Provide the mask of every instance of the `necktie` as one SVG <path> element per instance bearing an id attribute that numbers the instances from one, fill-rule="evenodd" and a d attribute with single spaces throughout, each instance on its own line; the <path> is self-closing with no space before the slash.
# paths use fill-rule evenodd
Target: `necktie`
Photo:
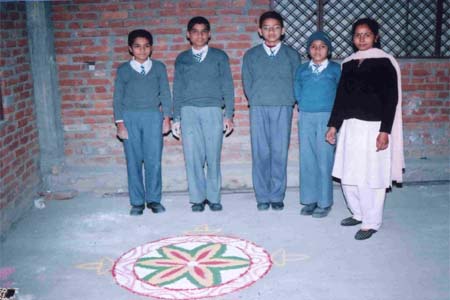
<path id="1" fill-rule="evenodd" d="M 145 75 L 145 69 L 143 65 L 141 65 L 141 70 L 140 74 L 143 75 Z"/>
<path id="2" fill-rule="evenodd" d="M 196 54 L 193 54 L 194 60 L 198 63 L 200 63 L 202 58 L 202 52 L 200 52 Z"/>
<path id="3" fill-rule="evenodd" d="M 313 73 L 315 74 L 319 74 L 319 70 L 320 64 L 313 64 Z"/>
<path id="4" fill-rule="evenodd" d="M 275 50 L 272 50 L 272 48 L 270 48 L 270 53 L 269 57 L 272 58 L 276 57 L 275 56 Z"/>

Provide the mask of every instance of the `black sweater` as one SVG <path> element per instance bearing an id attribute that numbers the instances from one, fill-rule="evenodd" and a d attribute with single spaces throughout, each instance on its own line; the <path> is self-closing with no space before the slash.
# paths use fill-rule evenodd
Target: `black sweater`
<path id="1" fill-rule="evenodd" d="M 342 73 L 338 87 L 335 101 L 328 125 L 330 127 L 340 128 L 344 120 L 352 118 L 368 121 L 381 121 L 380 132 L 390 133 L 392 128 L 396 107 L 398 100 L 398 92 L 397 75 L 394 67 L 391 63 L 388 58 L 372 58 L 368 59 L 364 59 L 361 64 L 356 60 L 352 60 L 343 64 Z"/>

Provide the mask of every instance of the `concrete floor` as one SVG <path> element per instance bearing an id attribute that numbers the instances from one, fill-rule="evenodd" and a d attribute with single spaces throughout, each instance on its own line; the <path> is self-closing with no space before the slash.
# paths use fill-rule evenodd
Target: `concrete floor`
<path id="1" fill-rule="evenodd" d="M 339 225 L 341 219 L 348 216 L 340 189 L 334 189 L 335 204 L 329 216 L 323 220 L 299 215 L 298 190 L 288 189 L 285 211 L 257 212 L 255 205 L 254 194 L 247 192 L 237 193 L 223 192 L 224 211 L 216 214 L 207 210 L 203 213 L 191 213 L 186 193 L 165 193 L 163 201 L 167 209 L 167 213 L 155 215 L 146 210 L 141 218 L 128 216 L 128 199 L 124 197 L 106 197 L 92 193 L 84 193 L 71 200 L 61 201 L 48 201 L 43 209 L 35 208 L 13 227 L 0 247 L 0 287 L 14 287 L 19 289 L 19 300 L 61 300 L 88 299 L 127 300 L 148 298 L 130 293 L 116 284 L 111 274 L 111 268 L 114 261 L 131 248 L 159 239 L 193 233 L 206 233 L 233 236 L 248 240 L 264 248 L 271 254 L 274 265 L 267 275 L 248 288 L 213 299 L 220 300 L 252 299 L 273 300 L 450 300 L 449 275 L 449 185 L 406 186 L 389 194 L 386 202 L 383 228 L 367 241 L 356 241 L 353 237 L 358 228 L 346 228 Z"/>

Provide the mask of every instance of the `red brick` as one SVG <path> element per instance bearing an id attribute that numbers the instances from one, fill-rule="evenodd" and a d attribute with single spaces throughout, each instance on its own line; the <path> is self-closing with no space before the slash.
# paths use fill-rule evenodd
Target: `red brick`
<path id="1" fill-rule="evenodd" d="M 87 82 L 88 85 L 106 85 L 111 84 L 111 81 L 107 79 L 88 79 Z"/>
<path id="2" fill-rule="evenodd" d="M 103 12 L 101 18 L 104 19 L 126 19 L 128 16 L 128 12 L 126 11 L 117 11 L 113 12 Z"/>

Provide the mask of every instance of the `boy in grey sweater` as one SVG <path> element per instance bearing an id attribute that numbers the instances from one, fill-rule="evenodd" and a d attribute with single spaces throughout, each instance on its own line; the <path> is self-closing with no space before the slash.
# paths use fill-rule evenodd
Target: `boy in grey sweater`
<path id="1" fill-rule="evenodd" d="M 300 63 L 300 57 L 297 51 L 281 42 L 284 31 L 283 19 L 277 12 L 269 11 L 260 16 L 258 34 L 264 39 L 263 43 L 248 50 L 243 57 L 242 76 L 244 90 L 250 104 L 250 128 L 252 152 L 252 169 L 253 185 L 257 202 L 257 210 L 267 210 L 271 205 L 273 210 L 282 210 L 284 206 L 284 201 L 287 179 L 287 162 L 293 107 L 295 101 L 293 86 L 295 72 Z"/>
<path id="2" fill-rule="evenodd" d="M 193 212 L 202 212 L 206 203 L 213 212 L 222 210 L 220 194 L 221 184 L 221 175 L 220 164 L 223 135 L 223 129 L 226 136 L 230 134 L 233 128 L 234 96 L 234 89 L 228 56 L 224 51 L 208 46 L 211 35 L 209 21 L 203 17 L 194 17 L 189 22 L 187 28 L 187 37 L 191 44 L 192 48 L 179 54 L 175 62 L 175 73 L 173 86 L 174 110 L 172 129 L 173 135 L 178 138 L 182 135 L 183 149 L 186 167 L 190 200 Z M 223 118 L 222 107 L 225 107 L 225 115 Z"/>
<path id="3" fill-rule="evenodd" d="M 115 122 L 117 127 L 117 136 L 123 141 L 127 167 L 129 196 L 131 205 L 130 215 L 141 215 L 146 205 L 154 213 L 160 213 L 166 210 L 161 204 L 162 179 L 161 174 L 161 160 L 163 144 L 163 134 L 167 134 L 170 130 L 171 104 L 171 97 L 166 68 L 162 62 L 148 58 L 152 52 L 153 36 L 146 30 L 138 29 L 129 33 L 128 38 L 129 52 L 134 58 L 118 67 L 115 81 L 113 105 Z M 143 166 L 145 170 L 145 183 L 143 176 Z"/>

